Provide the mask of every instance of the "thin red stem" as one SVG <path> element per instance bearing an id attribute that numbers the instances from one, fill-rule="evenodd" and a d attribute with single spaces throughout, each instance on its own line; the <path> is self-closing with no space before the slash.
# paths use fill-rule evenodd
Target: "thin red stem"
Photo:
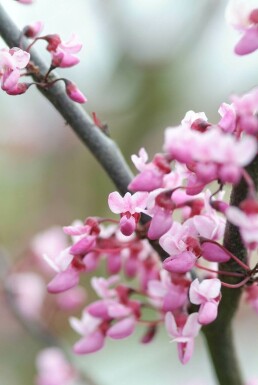
<path id="1" fill-rule="evenodd" d="M 245 277 L 245 274 L 241 273 L 229 272 L 221 270 L 216 270 L 210 269 L 200 265 L 197 263 L 196 262 L 195 266 L 200 269 L 210 272 L 219 274 L 223 275 L 239 277 Z"/>
<path id="2" fill-rule="evenodd" d="M 249 281 L 250 280 L 250 276 L 247 277 L 243 280 L 237 284 L 229 284 L 221 281 L 222 286 L 229 288 L 234 288 L 232 289 L 236 288 L 235 289 L 239 288 Z"/>

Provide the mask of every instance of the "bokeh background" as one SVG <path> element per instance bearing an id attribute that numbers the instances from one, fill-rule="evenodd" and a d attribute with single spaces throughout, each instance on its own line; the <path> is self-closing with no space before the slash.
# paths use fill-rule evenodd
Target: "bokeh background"
<path id="1" fill-rule="evenodd" d="M 85 107 L 88 113 L 96 112 L 102 121 L 108 124 L 111 135 L 118 143 L 129 163 L 130 156 L 144 146 L 151 155 L 161 150 L 164 128 L 178 124 L 188 110 L 205 111 L 210 121 L 216 122 L 219 117 L 217 111 L 221 102 L 228 102 L 230 94 L 239 94 L 249 90 L 257 84 L 257 52 L 245 58 L 235 56 L 232 50 L 238 35 L 224 22 L 224 12 L 227 1 L 210 0 L 37 0 L 30 6 L 22 5 L 10 0 L 0 0 L 20 28 L 36 20 L 44 21 L 44 33 L 58 33 L 67 40 L 73 31 L 79 35 L 84 44 L 80 55 L 81 63 L 76 67 L 59 71 L 59 73 L 77 83 L 89 100 Z M 108 212 L 105 198 L 115 188 L 95 160 L 54 109 L 35 89 L 31 88 L 24 96 L 12 97 L 0 92 L 1 127 L 0 132 L 0 240 L 13 262 L 19 260 L 28 250 L 31 240 L 35 234 L 53 225 L 68 225 L 76 218 L 83 219 L 91 215 L 105 216 Z M 146 347 L 138 343 L 139 334 L 125 341 L 110 343 L 104 350 L 91 356 L 73 358 L 78 365 L 95 379 L 98 385 L 158 385 L 211 385 L 215 384 L 203 341 L 199 337 L 192 361 L 184 368 L 178 361 L 175 346 L 168 343 L 168 338 L 162 330 L 155 341 Z M 35 356 L 42 346 L 26 332 L 12 314 L 1 295 L 0 340 L 0 385 L 23 385 L 33 384 L 35 374 L 34 361 Z M 236 342 L 247 378 L 258 376 L 257 363 L 251 346 L 257 346 L 257 318 L 249 308 L 243 306 L 236 320 Z M 77 337 L 70 329 L 66 318 L 59 316 L 53 326 L 56 332 L 71 344 Z M 44 43 L 38 42 L 38 49 L 48 61 L 49 57 L 44 48 Z M 1 48 L 6 45 L 1 40 Z"/>

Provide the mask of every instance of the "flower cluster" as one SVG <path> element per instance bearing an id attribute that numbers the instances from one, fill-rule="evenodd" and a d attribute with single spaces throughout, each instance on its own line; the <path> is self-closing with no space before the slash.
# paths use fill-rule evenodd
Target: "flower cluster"
<path id="1" fill-rule="evenodd" d="M 254 91 L 241 97 L 233 96 L 231 106 L 224 103 L 219 110 L 221 118 L 217 124 L 211 124 L 204 113 L 188 112 L 178 127 L 166 129 L 162 153 L 156 154 L 150 162 L 146 150 L 141 148 L 138 156 L 133 154 L 132 159 L 139 172 L 127 187 L 134 194 L 127 192 L 123 197 L 117 192 L 111 192 L 107 200 L 113 214 L 119 215 L 119 219 L 92 217 L 87 218 L 84 223 L 77 221 L 63 229 L 65 234 L 72 238 L 59 252 L 45 251 L 44 259 L 55 273 L 47 287 L 49 292 L 59 295 L 77 287 L 81 276 L 94 271 L 105 261 L 109 278 L 92 278 L 92 286 L 99 299 L 87 305 L 83 310 L 81 319 L 70 317 L 71 326 L 82 336 L 73 348 L 77 354 L 85 354 L 97 351 L 104 346 L 106 338 L 119 339 L 129 337 L 139 324 L 145 328 L 141 341 L 145 344 L 153 339 L 159 326 L 164 322 L 172 341 L 177 342 L 180 361 L 184 364 L 190 360 L 194 347 L 194 340 L 202 326 L 212 323 L 217 317 L 221 295 L 221 286 L 235 287 L 224 282 L 218 277 L 232 274 L 239 279 L 238 287 L 251 280 L 255 281 L 256 269 L 240 260 L 222 245 L 226 219 L 238 227 L 249 254 L 258 246 L 257 230 L 257 202 L 253 183 L 245 168 L 257 156 L 257 130 L 249 127 L 257 120 L 258 92 Z M 225 184 L 236 185 L 242 177 L 247 182 L 248 194 L 238 207 L 231 206 L 223 200 Z M 226 263 L 234 258 L 240 269 L 234 273 L 218 270 L 218 263 Z M 253 285 L 249 285 L 247 300 L 257 307 L 257 291 Z M 117 274 L 128 279 L 134 278 L 134 284 L 126 284 Z M 217 192 L 211 192 L 215 187 L 214 182 L 218 184 Z M 153 315 L 146 318 L 146 312 Z"/>

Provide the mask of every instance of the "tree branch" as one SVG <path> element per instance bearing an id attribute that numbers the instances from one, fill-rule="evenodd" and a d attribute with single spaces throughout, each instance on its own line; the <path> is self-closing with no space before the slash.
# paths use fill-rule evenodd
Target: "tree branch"
<path id="1" fill-rule="evenodd" d="M 71 127 L 77 135 L 89 149 L 105 170 L 121 194 L 126 194 L 127 187 L 131 180 L 133 175 L 118 147 L 115 142 L 106 136 L 92 121 L 83 108 L 68 98 L 61 82 L 57 82 L 52 87 L 47 90 L 38 87 L 40 92 L 51 102 L 65 120 Z M 9 47 L 18 47 L 20 42 L 21 32 L 13 22 L 0 3 L 0 34 Z M 32 47 L 31 52 L 31 60 L 39 69 L 39 73 L 32 76 L 37 83 L 42 81 L 49 68 L 40 58 Z M 51 71 L 51 81 L 59 78 Z M 26 46 L 30 45 L 27 42 Z"/>

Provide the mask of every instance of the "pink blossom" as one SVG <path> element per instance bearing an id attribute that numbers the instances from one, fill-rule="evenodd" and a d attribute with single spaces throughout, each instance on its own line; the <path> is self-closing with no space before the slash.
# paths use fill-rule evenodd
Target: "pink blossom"
<path id="1" fill-rule="evenodd" d="M 52 55 L 52 65 L 56 67 L 62 67 L 60 68 L 70 67 L 75 65 L 79 63 L 79 58 L 74 54 L 76 54 L 81 50 L 82 46 L 82 44 L 79 38 L 76 34 L 72 34 L 69 40 L 65 42 L 61 41 L 59 43 L 55 48 L 56 49 L 50 50 L 50 51 Z"/>
<path id="2" fill-rule="evenodd" d="M 146 163 L 148 159 L 148 156 L 145 149 L 141 148 L 139 152 L 139 156 L 132 155 L 132 160 L 136 167 L 141 173 L 135 177 L 129 184 L 128 189 L 132 191 L 151 191 L 158 188 L 162 186 L 164 176 L 171 172 L 170 166 L 168 162 L 162 154 L 156 154 L 152 162 Z"/>
<path id="3" fill-rule="evenodd" d="M 17 94 L 22 93 L 26 91 L 28 87 L 25 83 L 18 84 L 20 76 L 20 70 L 25 68 L 29 62 L 30 58 L 30 54 L 18 48 L 15 47 L 8 50 L 4 49 L 0 50 L 0 78 L 2 78 L 2 86 L 1 84 L 2 89 L 8 93 L 13 94 Z"/>
<path id="4" fill-rule="evenodd" d="M 216 278 L 206 279 L 199 283 L 198 279 L 196 279 L 191 283 L 189 293 L 190 301 L 194 304 L 201 305 L 198 314 L 198 322 L 203 325 L 209 324 L 215 320 L 217 316 L 218 306 L 220 300 L 220 296 L 221 282 L 220 280 Z"/>
<path id="5" fill-rule="evenodd" d="M 71 316 L 70 321 L 71 327 L 78 333 L 82 335 L 82 337 L 74 346 L 74 352 L 77 354 L 85 354 L 92 353 L 101 349 L 104 345 L 104 340 L 105 338 L 103 333 L 99 329 L 100 324 L 102 323 L 102 319 L 91 316 L 87 311 L 83 311 L 82 318 L 81 320 Z"/>
<path id="6" fill-rule="evenodd" d="M 177 325 L 175 318 L 173 314 L 169 312 L 165 317 L 165 322 L 166 328 L 169 334 L 172 338 L 172 342 L 177 342 L 179 358 L 182 364 L 186 364 L 190 359 L 193 353 L 194 347 L 194 339 L 197 335 L 201 327 L 201 326 L 198 322 L 198 313 L 193 313 L 181 324 Z"/>
<path id="7" fill-rule="evenodd" d="M 112 212 L 117 214 L 121 214 L 120 225 L 120 229 L 123 234 L 127 236 L 131 235 L 134 231 L 137 223 L 140 217 L 140 212 L 144 211 L 147 201 L 148 193 L 142 192 L 138 192 L 133 195 L 131 195 L 128 191 L 123 198 L 118 192 L 114 192 L 109 194 L 108 201 L 109 206 Z"/>
<path id="8" fill-rule="evenodd" d="M 235 48 L 235 53 L 239 55 L 245 55 L 255 51 L 258 47 L 258 22 L 257 13 L 258 5 L 257 1 L 235 0 L 231 0 L 228 4 L 226 11 L 226 18 L 229 24 L 230 24 L 235 28 L 242 32 L 242 36 L 237 44 Z"/>
<path id="9" fill-rule="evenodd" d="M 221 119 L 218 124 L 225 132 L 232 133 L 235 131 L 236 125 L 236 112 L 233 106 L 226 103 L 222 103 L 218 111 L 221 116 Z"/>
<path id="10" fill-rule="evenodd" d="M 180 279 L 182 280 L 174 284 L 170 273 L 162 269 L 160 272 L 160 280 L 149 280 L 148 285 L 148 294 L 150 302 L 156 307 L 162 309 L 165 313 L 169 311 L 173 311 L 183 306 L 187 301 L 188 288 L 184 279 Z"/>
<path id="11" fill-rule="evenodd" d="M 250 163 L 257 153 L 257 143 L 255 138 L 251 137 L 244 137 L 239 140 L 231 135 L 224 133 L 217 127 L 210 128 L 204 132 L 189 129 L 183 126 L 173 128 L 168 128 L 165 133 L 165 142 L 164 149 L 171 158 L 183 163 L 190 164 L 198 179 L 199 183 L 207 183 L 215 179 L 220 179 L 222 182 L 237 183 L 241 176 L 241 168 Z M 211 173 L 211 167 L 213 171 Z"/>
<path id="12" fill-rule="evenodd" d="M 36 380 L 36 385 L 69 385 L 78 378 L 78 374 L 69 362 L 68 362 L 61 349 L 53 347 L 42 350 L 38 355 L 36 359 L 37 375 Z"/>
<path id="13" fill-rule="evenodd" d="M 163 263 L 163 267 L 167 270 L 171 272 L 180 273 L 185 273 L 191 270 L 194 266 L 198 256 L 200 256 L 200 250 L 198 241 L 194 237 L 189 227 L 181 224 L 177 222 L 174 222 L 170 230 L 160 238 L 160 244 L 165 251 L 171 256 L 166 258 Z"/>
<path id="14" fill-rule="evenodd" d="M 28 272 L 26 273 L 15 273 L 10 275 L 7 279 L 7 287 L 14 297 L 15 304 L 24 317 L 31 319 L 39 319 L 43 303 L 46 293 L 45 283 L 41 277 L 35 273 Z"/>

